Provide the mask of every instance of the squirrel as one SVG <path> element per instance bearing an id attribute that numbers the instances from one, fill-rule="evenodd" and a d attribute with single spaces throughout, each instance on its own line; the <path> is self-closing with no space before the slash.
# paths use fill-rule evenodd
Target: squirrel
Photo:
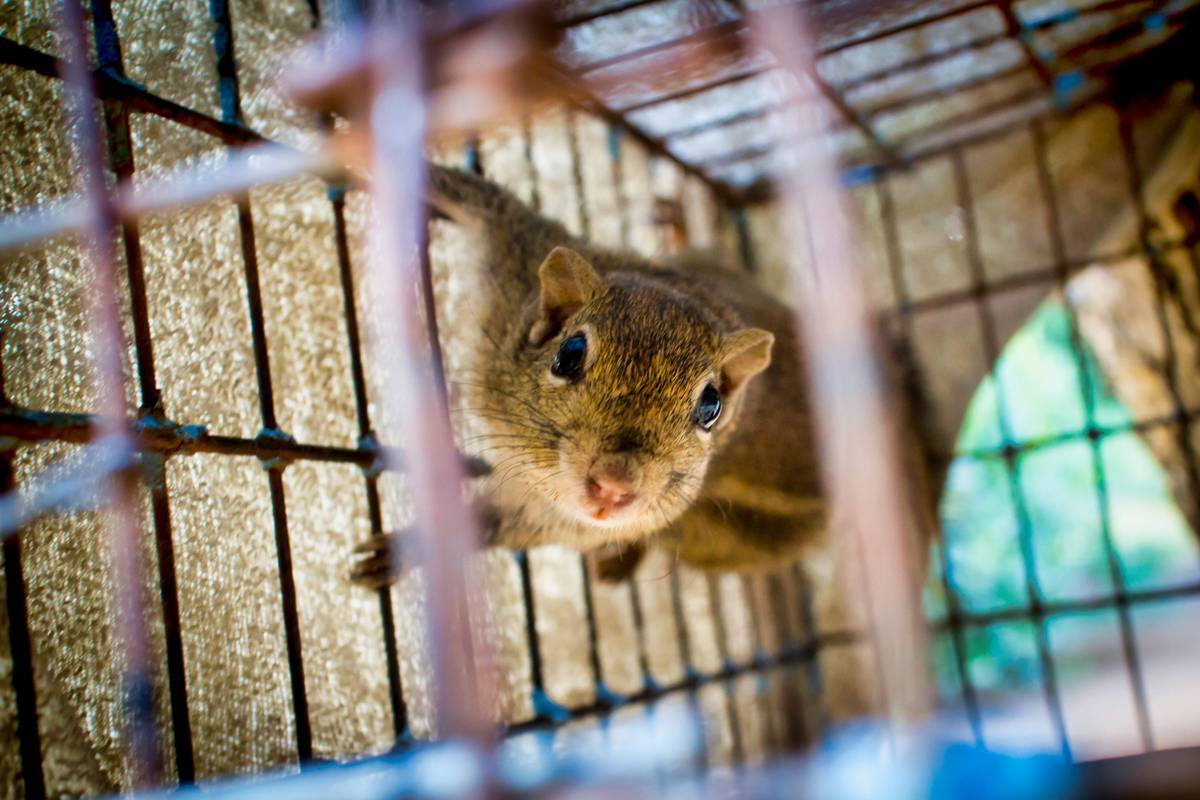
<path id="1" fill-rule="evenodd" d="M 473 173 L 429 165 L 429 202 L 436 211 L 485 238 L 489 282 L 494 289 L 483 324 L 483 346 L 461 387 L 468 408 L 484 422 L 490 461 L 501 466 L 485 477 L 480 510 L 486 545 L 519 548 L 554 543 L 597 554 L 600 577 L 615 581 L 630 575 L 648 546 L 662 546 L 688 564 L 706 571 L 747 571 L 780 567 L 823 539 L 828 515 L 819 479 L 813 423 L 808 412 L 801 345 L 793 329 L 793 311 L 742 275 L 695 255 L 657 266 L 636 255 L 593 247 L 529 208 L 504 189 Z M 353 578 L 376 587 L 395 579 L 390 547 L 403 547 L 403 533 L 374 538 L 360 547 Z"/>

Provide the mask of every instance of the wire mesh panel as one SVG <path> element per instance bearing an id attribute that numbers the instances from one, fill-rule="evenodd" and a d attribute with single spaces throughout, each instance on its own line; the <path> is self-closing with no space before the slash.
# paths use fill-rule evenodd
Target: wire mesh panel
<path id="1" fill-rule="evenodd" d="M 1188 248 L 1170 209 L 1195 181 L 1192 87 L 1186 84 L 1155 106 L 1092 107 L 1061 122 L 1039 123 L 920 161 L 913 167 L 854 190 L 863 230 L 883 222 L 884 249 L 870 236 L 862 250 L 876 294 L 913 357 L 918 407 L 926 409 L 920 426 L 937 473 L 946 477 L 942 542 L 934 553 L 927 606 L 938 637 L 934 644 L 944 699 L 961 709 L 963 729 L 984 746 L 1054 746 L 1070 757 L 1094 758 L 1158 747 L 1161 728 L 1174 744 L 1195 740 L 1158 698 L 1191 693 L 1166 672 L 1179 647 L 1143 649 L 1154 635 L 1139 628 L 1151 607 L 1185 625 L 1186 604 L 1167 601 L 1194 593 L 1196 553 L 1188 479 L 1190 406 L 1184 389 L 1194 365 L 1176 352 L 1192 347 L 1184 295 L 1155 288 L 1185 279 Z M 769 273 L 779 268 L 773 208 L 750 212 L 759 261 Z M 1060 336 L 1062 357 L 1029 367 L 1037 336 Z M 1158 481 L 1133 512 L 1128 481 Z M 1102 295 L 1101 285 L 1116 280 L 1125 293 Z M 1160 460 L 1147 474 L 1148 447 Z M 1157 547 L 1168 561 L 1148 566 Z M 1094 715 L 1103 695 L 1104 722 Z"/>

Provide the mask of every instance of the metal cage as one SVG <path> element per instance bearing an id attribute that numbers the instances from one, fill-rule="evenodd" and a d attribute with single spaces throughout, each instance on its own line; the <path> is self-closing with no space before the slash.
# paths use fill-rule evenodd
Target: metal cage
<path id="1" fill-rule="evenodd" d="M 1183 256 L 1200 269 L 1196 222 L 1182 193 L 1176 211 L 1183 237 L 1166 236 L 1146 205 L 1134 90 L 1153 73 L 1166 85 L 1195 75 L 1164 75 L 1152 54 L 1171 53 L 1193 30 L 1194 3 L 1100 2 L 1050 14 L 1015 2 L 900 4 L 868 24 L 850 17 L 863 4 L 805 3 L 817 33 L 811 90 L 833 114 L 844 183 L 871 194 L 883 240 L 890 306 L 881 316 L 910 360 L 907 387 L 918 418 L 935 413 L 921 376 L 928 367 L 914 331 L 929 314 L 969 307 L 975 316 L 984 364 L 997 386 L 1000 439 L 985 451 L 962 453 L 928 444 L 924 455 L 935 474 L 963 455 L 1004 463 L 1024 571 L 1025 605 L 992 611 L 966 609 L 957 594 L 953 559 L 934 541 L 946 614 L 927 621 L 931 637 L 950 646 L 961 703 L 974 744 L 987 747 L 980 700 L 964 644 L 973 631 L 996 623 L 1028 622 L 1033 628 L 1040 687 L 1058 748 L 1069 762 L 1072 752 L 1046 620 L 1067 612 L 1113 609 L 1143 750 L 1157 748 L 1133 612 L 1139 605 L 1200 594 L 1200 583 L 1151 588 L 1127 587 L 1110 520 L 1104 441 L 1120 433 L 1170 430 L 1185 460 L 1191 493 L 1200 500 L 1200 478 L 1191 436 L 1194 413 L 1180 384 L 1171 315 L 1175 285 L 1167 254 Z M 309 694 L 315 646 L 303 638 L 285 470 L 308 461 L 360 468 L 361 501 L 372 536 L 388 531 L 379 482 L 394 471 L 460 477 L 480 467 L 452 450 L 442 348 L 435 345 L 426 371 L 419 339 L 410 336 L 398 361 L 402 374 L 425 376 L 409 403 L 436 434 L 412 453 L 380 439 L 364 358 L 361 273 L 346 205 L 356 190 L 318 158 L 221 174 L 233 184 L 195 180 L 196 197 L 120 194 L 111 185 L 139 187 L 131 118 L 160 118 L 229 148 L 269 144 L 272 138 L 246 120 L 237 25 L 226 0 L 211 1 L 206 22 L 217 113 L 147 89 L 124 65 L 131 44 L 109 0 L 92 0 L 90 15 L 68 2 L 54 46 L 32 46 L 18 22 L 38 19 L 34 12 L 14 12 L 0 41 L 0 58 L 11 75 L 63 82 L 63 93 L 74 105 L 79 167 L 87 179 L 88 204 L 19 219 L 3 235 L 8 247 L 71 229 L 84 233 L 94 271 L 92 323 L 104 390 L 99 414 L 24 406 L 0 369 L 0 449 L 5 506 L 3 555 L 20 775 L 20 793 L 33 799 L 64 790 L 48 784 L 27 588 L 20 528 L 64 501 L 53 489 L 86 495 L 107 487 L 119 517 L 112 535 L 127 668 L 123 690 L 132 769 L 129 785 L 190 784 L 208 776 L 197 770 L 172 496 L 167 464 L 199 455 L 257 458 L 265 471 L 285 647 L 294 759 L 303 771 L 331 754 L 316 752 Z M 795 66 L 752 56 L 713 60 L 664 89 L 620 91 L 629 74 L 677 51 L 748 39 L 764 50 L 771 47 L 750 3 L 695 3 L 692 13 L 670 18 L 677 35 L 597 55 L 582 32 L 677 0 L 562 4 L 552 10 L 562 42 L 555 56 L 572 84 L 564 114 L 579 232 L 592 233 L 578 121 L 602 123 L 621 243 L 632 244 L 622 147 L 636 148 L 693 183 L 712 201 L 714 234 L 751 274 L 768 260 L 753 230 L 755 210 L 788 198 L 785 141 L 765 136 L 744 147 L 687 150 L 706 136 L 787 112 L 788 101 L 775 97 L 747 105 L 712 103 L 700 120 L 680 116 L 665 130 L 647 112 L 671 110 Z M 547 688 L 535 577 L 528 555 L 516 553 L 529 662 L 530 714 L 506 728 L 509 736 L 610 715 L 677 696 L 698 708 L 705 687 L 718 687 L 730 740 L 713 728 L 705 752 L 725 751 L 717 760 L 787 753 L 822 735 L 822 652 L 863 641 L 861 629 L 823 630 L 814 621 L 806 580 L 797 570 L 743 581 L 751 652 L 731 654 L 720 580 L 706 580 L 720 665 L 697 666 L 678 572 L 670 577 L 670 625 L 648 633 L 637 581 L 629 587 L 641 688 L 622 692 L 605 683 L 590 570 L 580 568 L 592 699 L 564 705 Z M 1003 345 L 992 301 L 1011 292 L 1064 289 L 1077 269 L 1143 257 L 1153 281 L 1171 409 L 1118 427 L 1096 420 L 1093 381 L 1076 321 L 1067 304 L 1084 423 L 1079 429 L 1028 439 L 1008 426 L 1002 382 L 994 373 Z M 175 418 L 163 395 L 139 214 L 232 192 L 239 255 L 258 410 L 255 435 L 212 433 L 195 419 Z M 249 194 L 254 184 L 304 171 L 323 176 L 337 278 L 356 444 L 298 442 L 280 419 L 260 267 L 263 232 Z M 1091 453 L 1101 540 L 1114 591 L 1070 600 L 1051 599 L 1041 585 L 1021 474 L 1025 454 L 1070 441 L 1087 442 Z M 1112 106 L 1138 234 L 1133 249 L 1076 257 L 1065 239 L 1059 193 L 1047 153 L 1048 128 L 1082 109 Z M 980 216 L 967 164 L 973 149 L 1013 135 L 1028 137 L 1042 208 L 1027 215 L 1045 228 L 1051 259 L 998 278 L 988 270 L 980 243 Z M 923 265 L 906 262 L 892 179 L 934 161 L 950 169 L 968 272 L 959 288 L 914 296 L 911 282 Z M 872 66 L 845 81 L 821 73 L 822 60 L 939 27 L 980 11 L 998 17 L 1003 29 L 946 39 L 890 66 Z M 1017 47 L 1022 61 L 881 100 L 854 100 L 872 85 L 999 46 Z M 403 684 L 395 597 L 385 589 L 377 594 L 391 733 L 399 750 L 415 743 Z M 139 485 L 144 487 L 153 539 L 165 676 L 155 678 L 141 593 L 137 540 Z M 86 445 L 67 472 L 20 495 L 14 460 L 20 449 L 45 441 Z M 1014 88 L 898 133 L 879 123 L 915 107 L 1010 84 Z M 688 236 L 681 199 L 651 196 L 653 216 L 637 222 L 672 249 Z M 438 301 L 424 223 L 417 276 L 428 341 L 440 342 Z M 647 640 L 673 630 L 683 669 L 681 679 L 663 683 L 647 661 Z M 415 214 L 403 171 L 376 196 L 376 211 L 406 221 Z M 308 2 L 303 29 L 334 31 L 364 11 Z M 431 619 L 462 628 L 465 611 L 451 599 L 461 588 L 450 579 L 430 594 Z M 1094 18 L 1099 27 L 1048 54 L 1038 37 Z M 123 324 L 128 325 L 136 411 L 130 418 L 120 360 Z M 173 760 L 163 764 L 155 682 L 165 687 Z M 483 173 L 489 165 L 476 137 L 447 157 Z M 523 156 L 537 206 L 537 167 L 526 117 Z M 766 706 L 759 720 L 743 718 L 740 684 Z M 472 731 L 471 709 L 440 721 L 450 733 Z M 432 644 L 434 667 L 445 668 L 451 642 Z M 412 243 L 401 224 L 386 251 L 401 252 Z M 312 131 L 337 127 L 326 115 L 307 123 Z M 418 481 L 413 492 L 436 500 L 435 486 Z"/>

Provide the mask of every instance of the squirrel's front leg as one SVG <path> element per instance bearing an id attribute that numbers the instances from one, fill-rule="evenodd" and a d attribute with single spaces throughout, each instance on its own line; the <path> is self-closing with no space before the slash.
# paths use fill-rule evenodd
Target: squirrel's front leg
<path id="1" fill-rule="evenodd" d="M 351 581 L 370 588 L 383 588 L 399 580 L 410 566 L 419 561 L 418 539 L 413 529 L 408 528 L 373 536 L 355 547 L 353 551 L 354 562 L 349 575 Z M 483 499 L 470 503 L 473 513 L 478 522 L 484 547 L 497 545 L 500 527 L 500 513 L 489 503 Z"/>

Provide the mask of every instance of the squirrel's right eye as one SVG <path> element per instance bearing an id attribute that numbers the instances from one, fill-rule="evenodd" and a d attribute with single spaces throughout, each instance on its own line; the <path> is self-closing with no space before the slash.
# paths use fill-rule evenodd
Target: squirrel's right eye
<path id="1" fill-rule="evenodd" d="M 576 333 L 562 342 L 551 366 L 551 373 L 557 377 L 573 381 L 581 378 L 587 351 L 587 341 L 583 333 Z"/>

